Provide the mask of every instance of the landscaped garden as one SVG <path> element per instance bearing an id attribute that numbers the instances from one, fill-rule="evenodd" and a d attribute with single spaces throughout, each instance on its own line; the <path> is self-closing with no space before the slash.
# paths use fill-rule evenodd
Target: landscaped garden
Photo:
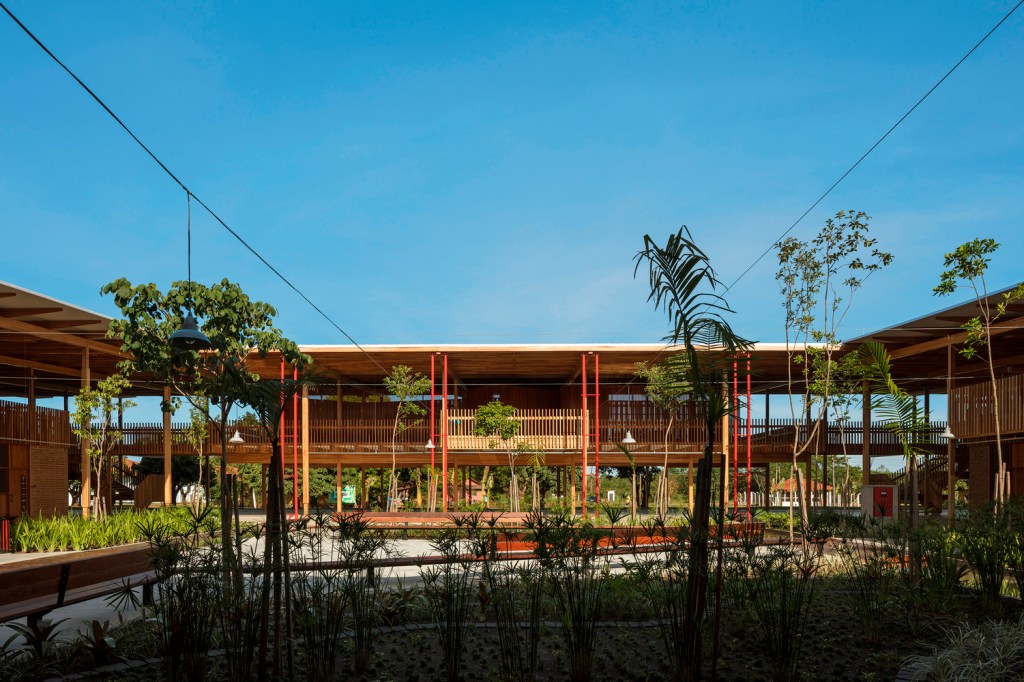
<path id="1" fill-rule="evenodd" d="M 115 624 L 95 623 L 74 642 L 56 643 L 48 621 L 19 629 L 28 645 L 4 648 L 0 678 L 30 680 L 96 669 L 97 679 L 523 680 L 682 679 L 689 666 L 684 627 L 691 598 L 686 589 L 693 528 L 680 520 L 618 528 L 617 534 L 560 511 L 530 515 L 522 539 L 533 557 L 509 559 L 495 552 L 502 532 L 483 514 L 454 517 L 448 528 L 429 532 L 432 559 L 399 556 L 397 541 L 356 514 L 292 521 L 286 558 L 278 564 L 267 552 L 263 526 L 239 527 L 232 565 L 223 561 L 214 512 L 179 512 L 185 531 L 137 518 L 136 527 L 149 541 L 159 580 L 157 600 L 146 608 L 128 591 L 110 597 L 114 606 L 142 608 L 142 617 Z M 728 524 L 722 538 L 721 563 L 713 550 L 699 672 L 705 677 L 752 680 L 892 679 L 906 665 L 928 679 L 1011 679 L 1024 673 L 1024 634 L 1019 596 L 1024 579 L 1024 510 L 1011 504 L 999 512 L 988 509 L 959 518 L 955 530 L 939 524 L 918 529 L 833 514 L 816 515 L 795 543 L 737 531 L 751 524 Z M 419 565 L 414 576 L 397 578 L 396 565 Z M 711 526 L 711 546 L 717 548 L 717 526 Z"/>

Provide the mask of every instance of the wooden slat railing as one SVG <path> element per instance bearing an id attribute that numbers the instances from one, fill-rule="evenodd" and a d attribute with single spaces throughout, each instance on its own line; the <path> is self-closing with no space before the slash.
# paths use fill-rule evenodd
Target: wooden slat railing
<path id="1" fill-rule="evenodd" d="M 35 444 L 49 444 L 61 446 L 67 445 L 72 439 L 68 413 L 62 410 L 37 406 L 34 413 L 35 421 L 33 425 L 33 415 L 27 404 L 17 403 L 0 399 L 0 438 L 11 441 Z"/>

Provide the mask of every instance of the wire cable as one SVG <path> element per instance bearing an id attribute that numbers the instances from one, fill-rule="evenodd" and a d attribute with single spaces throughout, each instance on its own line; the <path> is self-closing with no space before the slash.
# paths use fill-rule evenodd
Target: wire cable
<path id="1" fill-rule="evenodd" d="M 801 223 L 806 216 L 813 210 L 848 176 L 914 111 L 973 53 L 1023 4 L 1024 0 L 1020 1 L 1005 15 L 951 68 L 864 153 L 787 229 L 746 268 L 724 291 L 728 292 L 741 280 L 769 253 L 774 249 L 776 245 Z"/>
<path id="2" fill-rule="evenodd" d="M 387 375 L 387 370 L 349 334 L 254 248 L 237 232 L 233 229 L 199 197 L 186 186 L 160 159 L 114 112 L 103 100 L 66 65 L 22 22 L 18 19 L 4 3 L 0 0 L 0 7 L 22 30 L 25 34 L 75 81 L 146 153 L 167 175 L 201 206 L 227 231 L 252 254 L 331 325 L 363 353 Z"/>

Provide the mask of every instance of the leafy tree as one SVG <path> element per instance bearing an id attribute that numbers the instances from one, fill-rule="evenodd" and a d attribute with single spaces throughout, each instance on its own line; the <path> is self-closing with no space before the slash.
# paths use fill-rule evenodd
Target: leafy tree
<path id="1" fill-rule="evenodd" d="M 397 400 L 391 440 L 392 450 L 392 461 L 387 498 L 387 511 L 395 511 L 398 500 L 398 479 L 396 473 L 397 441 L 398 434 L 416 422 L 416 418 L 425 414 L 427 410 L 413 400 L 431 391 L 430 379 L 421 373 L 415 373 L 408 365 L 393 366 L 391 371 L 384 379 L 384 385 L 389 394 Z"/>
<path id="2" fill-rule="evenodd" d="M 306 365 L 310 360 L 272 324 L 277 311 L 267 303 L 251 300 L 238 285 L 225 279 L 211 286 L 193 282 L 176 281 L 164 294 L 153 284 L 134 285 L 124 277 L 103 286 L 100 293 L 112 296 L 123 317 L 112 321 L 107 336 L 121 339 L 121 350 L 130 356 L 119 364 L 126 373 L 146 373 L 167 384 L 199 408 L 192 396 L 206 396 L 219 407 L 219 418 L 208 417 L 220 434 L 222 447 L 219 471 L 222 543 L 225 561 L 231 562 L 231 498 L 226 484 L 226 463 L 227 421 L 231 409 L 248 395 L 248 385 L 259 378 L 245 366 L 248 358 L 253 351 L 262 358 L 270 351 L 280 351 L 286 362 Z M 170 346 L 169 336 L 178 330 L 189 309 L 203 321 L 203 330 L 211 342 L 210 350 L 202 352 Z M 172 406 L 164 404 L 163 409 L 169 411 Z"/>
<path id="3" fill-rule="evenodd" d="M 518 457 L 529 449 L 528 445 L 514 440 L 519 433 L 522 425 L 520 421 L 514 418 L 517 410 L 514 406 L 504 404 L 497 399 L 477 408 L 474 414 L 475 426 L 474 431 L 476 435 L 492 438 L 488 446 L 494 448 L 500 444 L 506 451 L 510 472 L 509 492 L 511 512 L 519 512 L 519 488 L 515 465 Z"/>
<path id="4" fill-rule="evenodd" d="M 809 497 L 804 490 L 803 476 L 797 460 L 818 443 L 818 432 L 834 392 L 834 353 L 842 346 L 838 332 L 857 292 L 867 277 L 889 264 L 893 256 L 876 248 L 877 240 L 869 237 L 869 216 L 860 211 L 841 211 L 828 220 L 816 236 L 808 242 L 794 237 L 785 238 L 776 244 L 779 267 L 775 277 L 782 295 L 785 314 L 785 339 L 788 356 L 787 377 L 790 412 L 795 427 L 797 420 L 796 395 L 810 422 L 806 438 L 801 442 L 799 428 L 793 430 L 791 474 L 795 478 L 802 522 L 806 525 Z M 793 364 L 799 365 L 801 374 L 799 382 L 793 376 Z M 790 512 L 790 534 L 792 539 L 794 522 L 792 506 Z M 798 383 L 802 384 L 802 392 L 795 389 Z"/>
<path id="5" fill-rule="evenodd" d="M 637 363 L 635 374 L 645 380 L 645 390 L 649 400 L 669 416 L 664 435 L 664 461 L 658 486 L 657 501 L 658 514 L 663 517 L 667 516 L 669 504 L 668 465 L 670 435 L 676 418 L 685 406 L 690 392 L 686 366 L 676 361 L 669 360 L 661 363 Z"/>
<path id="6" fill-rule="evenodd" d="M 121 374 L 115 374 L 98 382 L 95 389 L 90 386 L 85 387 L 76 395 L 74 417 L 75 427 L 72 431 L 85 445 L 89 460 L 90 469 L 94 475 L 95 487 L 95 495 L 92 501 L 92 516 L 98 520 L 106 515 L 103 497 L 99 488 L 102 478 L 103 465 L 109 461 L 110 451 L 115 445 L 123 440 L 123 433 L 114 427 L 113 416 L 118 407 L 122 409 L 134 407 L 134 402 L 121 400 L 122 393 L 130 388 L 130 382 Z M 90 501 L 82 499 L 83 516 L 89 517 L 88 505 Z"/>
<path id="7" fill-rule="evenodd" d="M 673 364 L 705 421 L 706 439 L 697 473 L 688 562 L 685 612 L 681 637 L 687 654 L 679 660 L 683 668 L 676 672 L 679 679 L 692 680 L 700 678 L 709 570 L 708 534 L 711 505 L 711 473 L 717 424 L 733 409 L 731 403 L 721 390 L 726 368 L 739 353 L 746 352 L 751 343 L 733 331 L 726 317 L 732 312 L 723 296 L 718 293 L 721 284 L 705 253 L 694 242 L 688 228 L 683 226 L 660 247 L 648 234 L 643 237 L 644 247 L 635 256 L 635 275 L 644 264 L 648 269 L 650 293 L 647 300 L 668 314 L 671 330 L 665 340 L 682 347 L 681 351 L 665 361 Z M 721 539 L 724 533 L 718 533 L 718 584 L 721 585 L 722 550 Z M 719 485 L 719 510 L 724 509 L 724 489 Z M 718 660 L 717 636 L 712 660 Z M 715 608 L 716 619 L 722 609 Z"/>
<path id="8" fill-rule="evenodd" d="M 992 406 L 994 418 L 998 466 L 998 474 L 995 498 L 1000 505 L 1010 496 L 1009 483 L 1002 448 L 999 397 L 991 344 L 992 326 L 1004 316 L 1009 306 L 1024 300 L 1024 283 L 1004 293 L 994 307 L 990 300 L 985 276 L 993 253 L 1001 246 L 991 238 L 977 238 L 959 246 L 952 252 L 945 254 L 944 269 L 940 276 L 940 282 L 933 290 L 935 294 L 943 296 L 952 294 L 964 283 L 972 289 L 980 312 L 961 326 L 966 332 L 966 338 L 959 352 L 966 359 L 974 358 L 983 347 L 986 351 L 984 358 L 988 367 L 992 393 Z"/>

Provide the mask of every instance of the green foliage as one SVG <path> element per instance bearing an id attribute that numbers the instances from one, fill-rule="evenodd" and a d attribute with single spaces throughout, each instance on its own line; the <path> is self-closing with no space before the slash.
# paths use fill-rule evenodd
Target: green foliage
<path id="1" fill-rule="evenodd" d="M 914 656 L 908 660 L 919 671 L 917 679 L 926 679 L 938 682 L 993 682 L 1017 679 L 1024 679 L 1024 621 L 1012 622 L 991 621 L 978 626 L 965 624 L 946 631 L 943 644 L 930 655 Z"/>
<path id="2" fill-rule="evenodd" d="M 120 409 L 129 409 L 137 404 L 132 401 L 121 400 L 121 395 L 132 386 L 126 377 L 120 374 L 114 374 L 98 382 L 95 389 L 90 386 L 83 387 L 76 397 L 75 402 L 73 433 L 85 444 L 90 462 L 94 485 L 100 480 L 103 467 L 108 459 L 111 449 L 124 438 L 123 433 L 113 426 L 113 415 Z M 102 495 L 96 494 L 93 501 L 93 515 L 100 518 L 105 512 Z M 82 500 L 83 509 L 89 504 L 90 500 Z"/>
<path id="3" fill-rule="evenodd" d="M 125 278 L 120 278 L 101 288 L 101 294 L 112 295 L 124 318 L 112 320 L 108 336 L 122 339 L 122 350 L 131 356 L 120 364 L 125 371 L 148 373 L 167 383 L 185 383 L 191 387 L 189 394 L 202 394 L 217 400 L 235 394 L 237 376 L 224 374 L 225 364 L 244 371 L 245 358 L 254 350 L 262 357 L 271 351 L 282 351 L 286 361 L 308 364 L 309 359 L 272 324 L 277 311 L 267 303 L 251 300 L 238 285 L 225 279 L 211 286 L 195 282 L 176 281 L 164 294 L 153 284 L 134 285 Z M 168 343 L 169 335 L 179 328 L 190 307 L 202 322 L 202 328 L 212 344 L 209 352 L 175 348 Z"/>
<path id="4" fill-rule="evenodd" d="M 138 542 L 146 539 L 148 530 L 159 529 L 163 533 L 179 532 L 187 528 L 187 514 L 180 508 L 161 509 L 140 511 L 121 511 L 93 521 L 78 517 L 64 516 L 49 518 L 24 516 L 15 521 L 12 531 L 12 545 L 17 552 L 44 552 L 92 549 Z"/>
<path id="5" fill-rule="evenodd" d="M 474 414 L 474 433 L 479 436 L 491 437 L 503 442 L 508 442 L 515 438 L 520 431 L 522 423 L 514 418 L 517 410 L 514 406 L 503 404 L 497 399 L 477 408 Z"/>

